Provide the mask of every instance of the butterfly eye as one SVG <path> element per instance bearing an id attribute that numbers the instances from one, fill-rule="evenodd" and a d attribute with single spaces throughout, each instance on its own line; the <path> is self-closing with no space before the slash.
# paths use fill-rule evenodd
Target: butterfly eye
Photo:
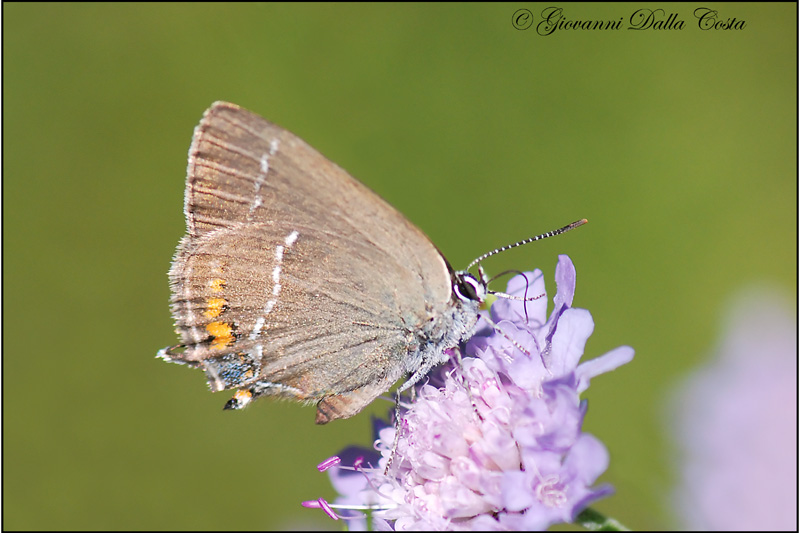
<path id="1" fill-rule="evenodd" d="M 485 289 L 481 283 L 473 276 L 467 273 L 457 273 L 453 289 L 459 299 L 463 301 L 471 300 L 474 301 L 482 301 L 485 295 Z"/>

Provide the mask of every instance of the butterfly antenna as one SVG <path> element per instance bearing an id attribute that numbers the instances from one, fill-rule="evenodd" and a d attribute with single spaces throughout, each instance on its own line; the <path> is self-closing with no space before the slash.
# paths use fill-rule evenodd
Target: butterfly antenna
<path id="1" fill-rule="evenodd" d="M 586 219 L 582 219 L 556 230 L 555 230 L 533 237 L 508 245 L 496 249 L 486 253 L 479 257 L 469 264 L 466 270 L 469 270 L 471 267 L 489 257 L 504 251 L 536 241 L 565 233 L 582 225 L 589 221 Z"/>

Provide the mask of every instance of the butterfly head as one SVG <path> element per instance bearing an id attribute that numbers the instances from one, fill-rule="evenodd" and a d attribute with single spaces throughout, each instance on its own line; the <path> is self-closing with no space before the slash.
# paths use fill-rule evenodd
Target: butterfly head
<path id="1" fill-rule="evenodd" d="M 488 291 L 487 287 L 488 281 L 482 268 L 479 267 L 480 279 L 467 271 L 458 271 L 453 274 L 453 292 L 457 299 L 463 302 L 475 302 L 482 303 L 485 299 Z"/>

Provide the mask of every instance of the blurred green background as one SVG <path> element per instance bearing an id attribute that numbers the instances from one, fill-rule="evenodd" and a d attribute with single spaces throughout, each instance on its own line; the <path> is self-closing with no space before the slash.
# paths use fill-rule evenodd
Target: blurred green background
<path id="1" fill-rule="evenodd" d="M 485 263 L 490 272 L 541 267 L 551 281 L 559 252 L 571 255 L 579 274 L 575 305 L 592 311 L 596 325 L 586 358 L 626 343 L 637 349 L 633 363 L 592 382 L 586 427 L 608 445 L 613 461 L 604 477 L 618 492 L 595 506 L 636 530 L 672 527 L 667 497 L 675 479 L 663 417 L 665 397 L 673 384 L 704 359 L 716 341 L 724 308 L 738 288 L 754 282 L 778 285 L 790 299 L 796 294 L 797 210 L 796 4 L 702 4 L 748 24 L 742 31 L 699 31 L 692 4 L 657 4 L 686 22 L 683 30 L 625 30 L 638 4 L 564 4 L 567 19 L 626 20 L 619 31 L 558 31 L 550 37 L 512 27 L 512 13 L 526 7 L 536 18 L 548 4 L 321 5 L 185 4 L 9 4 L 3 5 L 4 251 L 3 495 L 5 529 L 255 529 L 339 527 L 317 511 L 300 509 L 300 500 L 335 496 L 326 477 L 313 466 L 349 443 L 371 443 L 369 414 L 317 428 L 313 408 L 262 399 L 244 412 L 222 412 L 228 393 L 209 394 L 202 373 L 155 359 L 156 350 L 176 342 L 168 307 L 167 271 L 176 244 L 184 232 L 182 205 L 187 151 L 194 126 L 213 100 L 233 101 L 291 130 L 374 189 L 426 232 L 458 269 L 486 250 L 586 217 L 591 223 L 577 232 L 500 255 Z M 383 414 L 390 405 L 378 401 L 367 412 Z"/>

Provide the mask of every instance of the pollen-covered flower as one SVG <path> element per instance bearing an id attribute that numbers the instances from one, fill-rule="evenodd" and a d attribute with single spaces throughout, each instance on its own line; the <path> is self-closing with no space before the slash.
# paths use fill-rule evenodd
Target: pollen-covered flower
<path id="1" fill-rule="evenodd" d="M 363 450 L 357 460 L 353 449 L 348 449 L 342 463 L 330 469 L 334 486 L 342 496 L 331 505 L 344 517 L 363 517 L 351 527 L 365 526 L 362 512 L 349 509 L 370 509 L 375 528 L 400 530 L 487 529 L 544 529 L 552 524 L 571 521 L 591 502 L 611 493 L 609 485 L 593 486 L 608 465 L 608 453 L 601 442 L 581 430 L 587 403 L 579 398 L 593 377 L 631 361 L 634 352 L 630 347 L 622 347 L 579 365 L 586 342 L 593 330 L 593 320 L 587 310 L 571 308 L 575 287 L 575 270 L 568 256 L 561 256 L 556 271 L 557 292 L 549 319 L 546 313 L 546 297 L 526 302 L 499 298 L 491 308 L 491 320 L 466 343 L 460 364 L 454 360 L 432 373 L 427 383 L 416 387 L 416 398 L 402 404 L 398 438 L 395 424 L 381 424 L 375 446 L 381 455 Z M 545 293 L 543 277 L 539 270 L 512 278 L 507 293 L 531 299 Z"/>

